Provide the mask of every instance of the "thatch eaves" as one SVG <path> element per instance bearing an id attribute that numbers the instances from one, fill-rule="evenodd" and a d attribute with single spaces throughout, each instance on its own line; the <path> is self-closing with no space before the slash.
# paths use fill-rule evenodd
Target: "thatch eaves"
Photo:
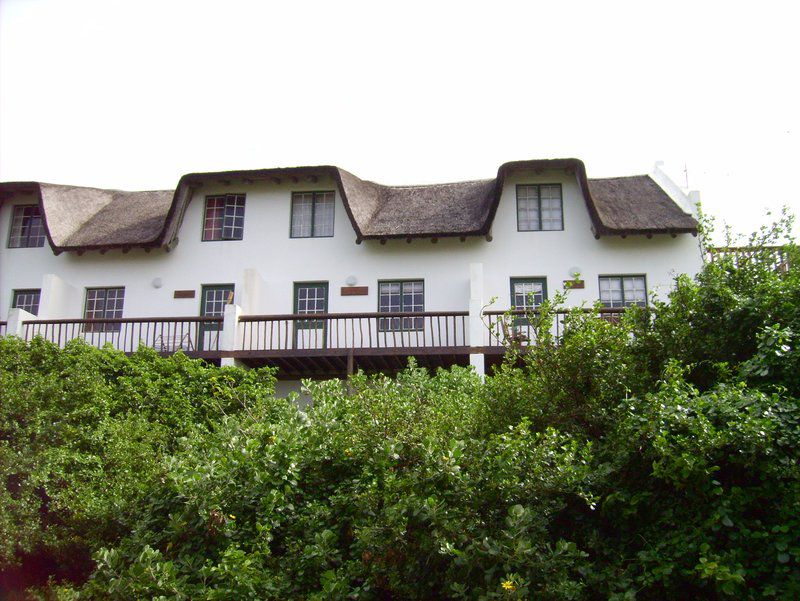
<path id="1" fill-rule="evenodd" d="M 176 244 L 185 212 L 196 190 L 209 181 L 247 181 L 266 180 L 298 182 L 302 177 L 312 181 L 321 176 L 331 178 L 337 186 L 358 241 L 370 239 L 488 235 L 499 203 L 505 180 L 515 174 L 561 169 L 575 177 L 591 219 L 594 236 L 677 233 L 697 233 L 697 223 L 649 175 L 589 180 L 583 163 L 577 159 L 548 159 L 503 163 L 494 179 L 418 186 L 387 186 L 364 180 L 334 165 L 186 174 L 182 177 L 174 191 L 129 192 L 28 182 L 0 183 L 0 199 L 19 192 L 30 192 L 36 195 L 43 210 L 47 235 L 54 252 L 137 247 L 149 248 L 158 247 L 170 248 Z"/>

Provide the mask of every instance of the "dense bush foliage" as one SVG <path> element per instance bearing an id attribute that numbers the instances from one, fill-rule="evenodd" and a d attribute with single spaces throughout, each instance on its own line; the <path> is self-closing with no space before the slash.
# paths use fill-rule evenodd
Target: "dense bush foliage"
<path id="1" fill-rule="evenodd" d="M 485 382 L 464 368 L 430 374 L 412 365 L 396 378 L 356 376 L 349 380 L 307 383 L 314 404 L 302 412 L 292 401 L 273 398 L 270 372 L 210 367 L 179 355 L 165 360 L 145 350 L 130 357 L 73 343 L 63 352 L 42 341 L 0 340 L 0 464 L 6 487 L 0 487 L 0 569 L 12 570 L 36 554 L 48 554 L 59 565 L 83 565 L 30 592 L 33 596 L 68 599 L 526 599 L 797 598 L 800 594 L 800 358 L 800 269 L 778 272 L 763 260 L 733 265 L 728 259 L 708 264 L 695 281 L 680 277 L 668 304 L 655 304 L 656 312 L 632 311 L 617 325 L 577 311 L 569 316 L 561 344 L 548 338 L 552 313 L 533 316 L 543 344 L 511 358 Z"/>

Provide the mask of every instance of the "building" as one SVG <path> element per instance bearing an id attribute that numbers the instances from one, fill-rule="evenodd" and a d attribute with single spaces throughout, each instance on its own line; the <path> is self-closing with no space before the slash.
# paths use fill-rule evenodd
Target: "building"
<path id="1" fill-rule="evenodd" d="M 173 191 L 127 192 L 29 182 L 0 183 L 0 230 L 8 236 L 0 251 L 0 317 L 6 332 L 29 337 L 39 334 L 61 343 L 75 337 L 132 351 L 142 342 L 165 353 L 181 349 L 207 359 L 279 366 L 282 379 L 341 375 L 352 369 L 392 370 L 414 355 L 429 366 L 473 363 L 480 371 L 502 353 L 502 344 L 484 325 L 508 307 L 527 308 L 567 287 L 567 305 L 591 305 L 599 300 L 610 309 L 648 302 L 649 294 L 664 295 L 678 273 L 694 274 L 702 263 L 695 216 L 696 194 L 686 194 L 657 168 L 650 175 L 588 180 L 583 162 L 575 159 L 513 161 L 500 166 L 495 179 L 425 186 L 389 187 L 366 181 L 334 166 L 284 168 L 184 175 Z"/>

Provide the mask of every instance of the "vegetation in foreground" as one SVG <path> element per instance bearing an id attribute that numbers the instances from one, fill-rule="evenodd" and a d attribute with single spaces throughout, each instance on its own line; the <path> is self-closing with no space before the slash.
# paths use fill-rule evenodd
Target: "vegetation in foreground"
<path id="1" fill-rule="evenodd" d="M 631 311 L 619 325 L 575 312 L 560 346 L 548 339 L 550 311 L 535 317 L 543 343 L 482 382 L 467 369 L 430 373 L 412 366 L 395 379 L 359 375 L 346 382 L 308 383 L 314 405 L 301 413 L 292 402 L 274 398 L 271 373 L 211 367 L 179 355 L 164 360 L 146 349 L 131 357 L 74 343 L 62 351 L 40 340 L 0 339 L 0 585 L 30 586 L 28 597 L 47 599 L 540 599 L 799 598 L 800 590 L 800 269 L 782 273 L 755 259 L 737 266 L 725 259 L 708 265 L 695 281 L 680 277 L 668 305 L 657 305 L 655 314 Z M 51 582 L 25 582 L 37 567 Z"/>

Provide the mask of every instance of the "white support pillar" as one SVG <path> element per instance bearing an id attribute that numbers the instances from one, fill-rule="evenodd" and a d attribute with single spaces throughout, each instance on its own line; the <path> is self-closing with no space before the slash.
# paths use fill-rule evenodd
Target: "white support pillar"
<path id="1" fill-rule="evenodd" d="M 6 334 L 19 337 L 24 339 L 24 322 L 37 319 L 38 317 L 22 309 L 15 308 L 10 310 L 7 322 L 7 330 Z"/>
<path id="2" fill-rule="evenodd" d="M 242 313 L 241 306 L 231 304 L 225 306 L 222 335 L 220 346 L 220 351 L 234 351 L 239 349 L 241 345 L 241 330 L 239 322 L 239 318 Z M 230 366 L 239 365 L 239 362 L 232 357 L 223 357 L 221 360 L 221 366 Z"/>
<path id="3" fill-rule="evenodd" d="M 82 308 L 83 300 L 81 291 L 55 274 L 45 274 L 42 280 L 38 319 L 61 319 L 83 317 Z"/>
<path id="4" fill-rule="evenodd" d="M 243 294 L 239 297 L 242 310 L 245 314 L 258 314 L 260 309 L 263 292 L 266 287 L 266 282 L 260 274 L 258 270 L 253 268 L 248 268 L 244 270 L 243 279 Z"/>
<path id="5" fill-rule="evenodd" d="M 470 354 L 470 362 L 479 376 L 483 377 L 485 373 L 485 357 L 480 347 L 484 346 L 486 329 L 482 319 L 482 309 L 484 305 L 484 288 L 483 263 L 470 263 L 470 292 L 469 315 L 469 346 L 473 347 Z"/>

